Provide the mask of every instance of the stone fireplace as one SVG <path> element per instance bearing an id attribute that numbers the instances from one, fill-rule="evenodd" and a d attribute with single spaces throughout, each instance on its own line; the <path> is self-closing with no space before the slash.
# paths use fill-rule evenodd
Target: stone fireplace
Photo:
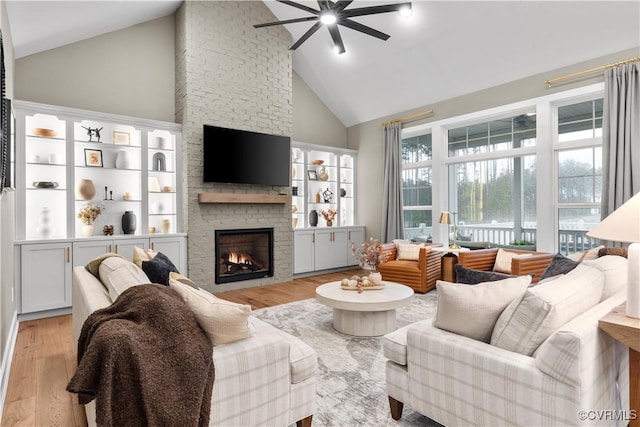
<path id="1" fill-rule="evenodd" d="M 216 256 L 215 283 L 218 284 L 273 276 L 273 228 L 261 228 L 257 229 L 241 229 L 215 230 L 215 252 Z"/>

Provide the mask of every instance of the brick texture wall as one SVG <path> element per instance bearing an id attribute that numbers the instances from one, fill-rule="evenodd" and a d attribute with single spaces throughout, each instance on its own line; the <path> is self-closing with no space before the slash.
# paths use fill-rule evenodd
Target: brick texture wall
<path id="1" fill-rule="evenodd" d="M 185 1 L 176 14 L 176 120 L 183 125 L 182 146 L 184 176 L 180 186 L 185 195 L 183 208 L 188 241 L 189 276 L 204 288 L 214 292 L 286 281 L 292 278 L 292 265 L 291 204 L 198 204 L 197 193 L 204 192 L 277 194 L 289 191 L 289 187 L 256 186 L 202 183 L 202 124 L 288 136 L 292 135 L 292 58 L 288 48 L 291 42 L 290 34 L 283 28 L 253 29 L 254 24 L 275 20 L 272 14 L 261 1 Z M 274 227 L 274 277 L 217 285 L 214 280 L 214 233 L 216 229 L 247 228 Z M 224 147 L 220 147 L 220 155 L 225 156 Z"/>

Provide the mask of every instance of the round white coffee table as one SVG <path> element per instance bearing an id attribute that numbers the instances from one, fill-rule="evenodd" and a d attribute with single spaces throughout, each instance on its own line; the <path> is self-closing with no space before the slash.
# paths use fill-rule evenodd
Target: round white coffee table
<path id="1" fill-rule="evenodd" d="M 357 336 L 381 336 L 396 329 L 396 309 L 405 306 L 410 302 L 414 292 L 411 288 L 401 284 L 385 281 L 385 289 L 375 290 L 365 290 L 360 293 L 354 290 L 345 290 L 341 288 L 340 282 L 336 281 L 319 286 L 316 290 L 316 299 L 326 305 L 333 308 L 333 325 L 336 330 L 345 334 Z"/>

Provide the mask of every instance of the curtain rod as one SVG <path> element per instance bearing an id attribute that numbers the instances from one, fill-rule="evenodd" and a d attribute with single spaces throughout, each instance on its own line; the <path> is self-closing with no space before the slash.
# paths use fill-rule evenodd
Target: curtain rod
<path id="1" fill-rule="evenodd" d="M 431 116 L 434 114 L 434 111 L 435 110 L 431 109 L 426 111 L 421 112 L 394 119 L 384 122 L 381 123 L 382 126 L 386 126 L 393 123 L 400 122 L 407 122 L 417 120 L 421 118 Z"/>
<path id="2" fill-rule="evenodd" d="M 640 61 L 640 57 L 634 57 L 621 61 L 579 72 L 547 80 L 544 82 L 548 89 L 554 84 L 560 81 L 571 79 L 585 75 L 594 73 L 611 68 L 619 66 Z"/>

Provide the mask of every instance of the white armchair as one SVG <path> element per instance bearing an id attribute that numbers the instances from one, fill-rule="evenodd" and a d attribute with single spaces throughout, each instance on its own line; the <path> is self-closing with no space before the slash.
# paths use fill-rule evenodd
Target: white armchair
<path id="1" fill-rule="evenodd" d="M 598 328 L 598 319 L 625 300 L 625 291 L 621 291 L 588 310 L 559 328 L 530 357 L 433 327 L 432 320 L 417 322 L 386 335 L 383 341 L 384 354 L 389 359 L 386 364 L 386 383 L 392 417 L 397 420 L 401 418 L 404 404 L 437 422 L 447 426 L 462 425 L 625 425 L 626 421 L 617 416 L 599 418 L 595 416 L 580 417 L 580 411 L 629 411 L 629 399 L 628 356 L 626 348 Z"/>

